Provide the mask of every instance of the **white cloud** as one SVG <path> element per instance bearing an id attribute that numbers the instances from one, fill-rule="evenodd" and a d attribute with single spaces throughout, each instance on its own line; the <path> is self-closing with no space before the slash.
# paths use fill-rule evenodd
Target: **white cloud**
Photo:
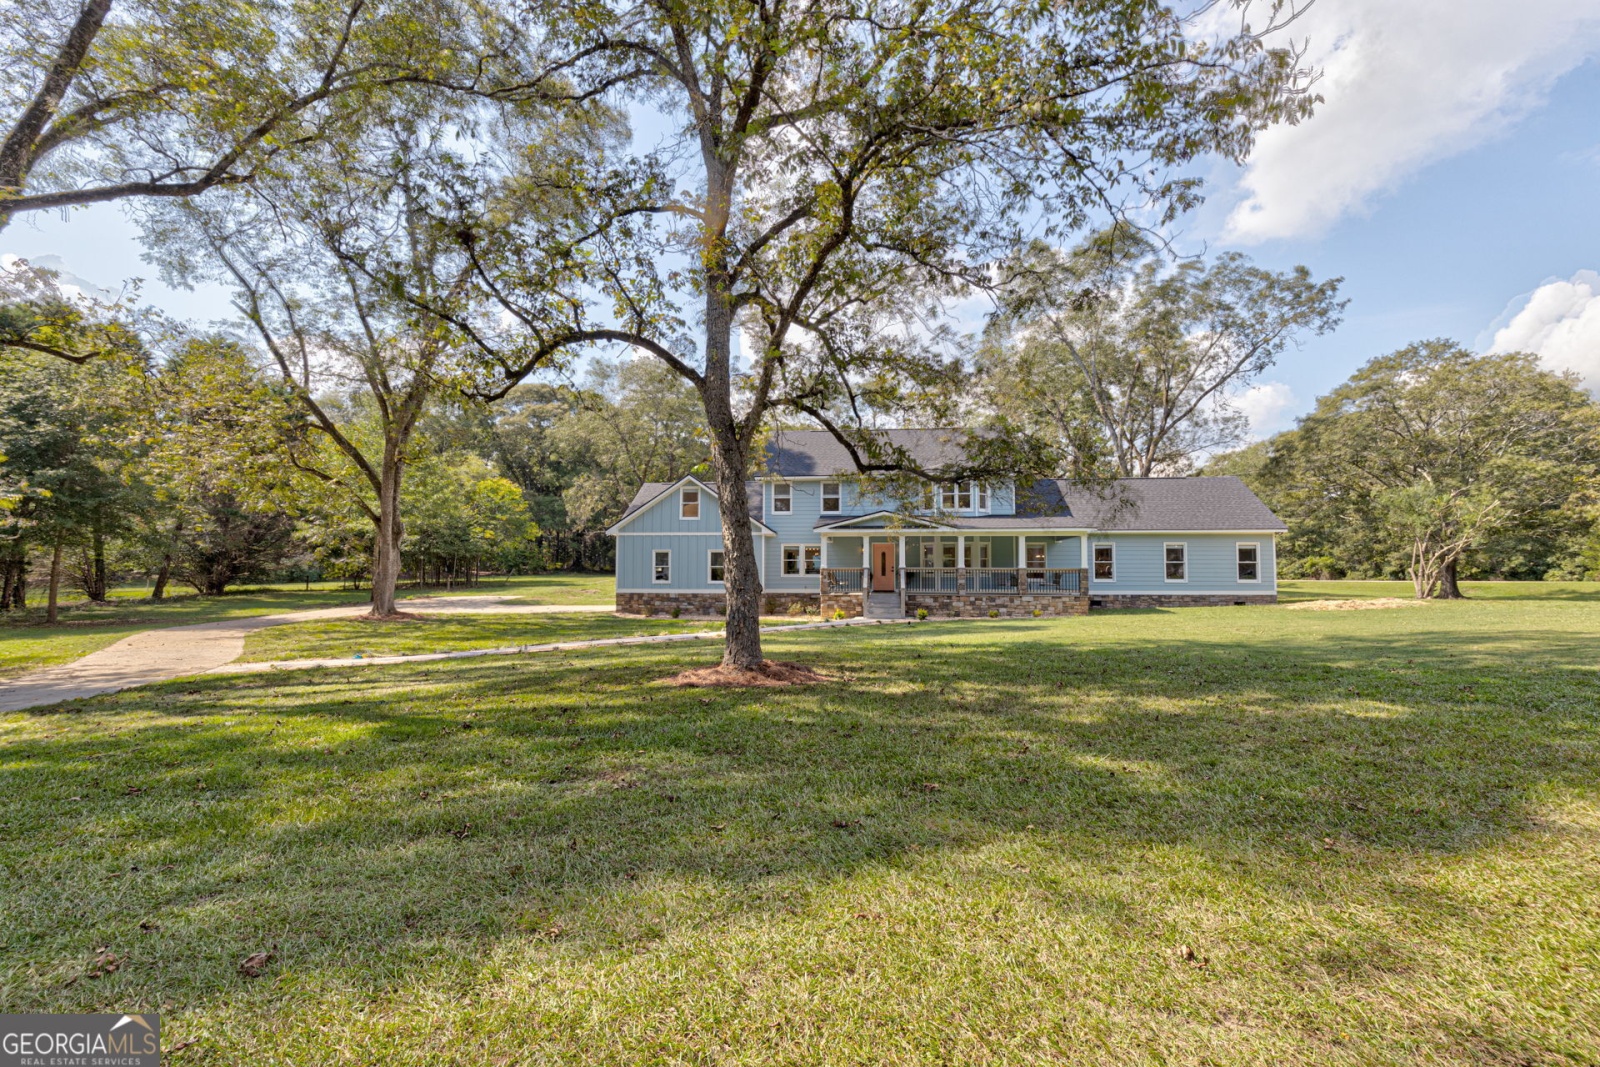
<path id="1" fill-rule="evenodd" d="M 1231 400 L 1232 406 L 1246 416 L 1249 422 L 1252 439 L 1263 439 L 1292 426 L 1294 413 L 1300 404 L 1291 387 L 1283 382 L 1269 381 L 1255 383 Z"/>
<path id="2" fill-rule="evenodd" d="M 70 299 L 87 298 L 103 302 L 115 301 L 119 294 L 115 291 L 96 284 L 69 271 L 61 257 L 52 255 L 30 257 L 26 260 L 31 266 L 55 272 L 55 285 L 62 295 Z M 11 270 L 23 258 L 11 253 L 0 254 L 0 269 Z"/>
<path id="3" fill-rule="evenodd" d="M 1539 354 L 1542 362 L 1553 369 L 1577 372 L 1590 392 L 1600 397 L 1600 271 L 1582 270 L 1573 275 L 1571 279 L 1547 282 L 1527 297 L 1525 302 L 1494 335 L 1490 347 L 1491 352 L 1527 351 Z"/>
<path id="4" fill-rule="evenodd" d="M 1317 90 L 1326 98 L 1312 118 L 1297 126 L 1280 126 L 1264 131 L 1240 181 L 1244 198 L 1228 219 L 1226 238 L 1242 242 L 1319 234 L 1348 212 L 1358 211 L 1420 169 L 1494 138 L 1539 104 L 1554 81 L 1600 49 L 1600 0 L 1525 0 L 1510 6 L 1499 0 L 1336 0 L 1317 4 L 1287 32 L 1311 44 L 1309 62 L 1325 71 Z"/>

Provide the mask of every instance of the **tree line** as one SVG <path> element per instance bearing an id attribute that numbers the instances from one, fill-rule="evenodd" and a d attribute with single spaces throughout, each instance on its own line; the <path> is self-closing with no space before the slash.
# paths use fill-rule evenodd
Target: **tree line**
<path id="1" fill-rule="evenodd" d="M 1024 6 L 954 0 L 797 5 L 756 0 L 556 0 L 512 7 L 443 0 L 241 0 L 221 7 L 184 0 L 26 0 L 0 13 L 0 48 L 8 61 L 0 160 L 0 227 L 26 212 L 113 200 L 130 206 L 161 275 L 174 284 L 219 283 L 232 293 L 239 333 L 156 344 L 151 325 L 20 292 L 0 322 L 0 344 L 79 367 L 154 363 L 139 373 L 154 382 L 190 357 L 217 368 L 177 413 L 133 452 L 175 456 L 163 469 L 254 514 L 295 514 L 346 559 L 369 556 L 374 614 L 386 615 L 422 528 L 455 506 L 504 517 L 511 494 L 475 489 L 497 476 L 516 488 L 528 524 L 559 495 L 563 511 L 601 517 L 641 480 L 651 448 L 613 448 L 596 469 L 571 472 L 541 411 L 574 403 L 550 383 L 626 351 L 662 376 L 641 422 L 659 424 L 664 404 L 691 407 L 700 451 L 665 470 L 705 468 L 723 516 L 728 600 L 726 666 L 760 670 L 758 575 L 742 490 L 770 427 L 799 419 L 834 433 L 866 478 L 948 481 L 1046 472 L 1161 471 L 1238 433 L 1230 388 L 1272 363 L 1295 335 L 1331 329 L 1339 312 L 1334 283 L 1258 271 L 1237 257 L 1170 268 L 1134 240 L 1135 219 L 1163 227 L 1199 203 L 1198 159 L 1244 160 L 1261 129 L 1312 114 L 1314 75 L 1278 30 L 1299 11 L 1282 0 L 1223 0 L 1238 19 L 1214 19 L 1218 5 L 1115 0 Z M 963 426 L 961 458 L 924 468 L 878 430 L 894 424 Z M 949 324 L 951 307 L 978 292 L 998 300 L 1004 319 L 978 355 Z M 1049 251 L 1106 222 L 1112 235 L 1071 255 Z M 42 514 L 42 495 L 14 485 L 12 516 Z M 431 566 L 460 558 L 441 533 Z M 223 383 L 254 399 L 236 412 Z M 975 395 L 978 363 L 995 389 Z"/>
<path id="2" fill-rule="evenodd" d="M 246 345 L 163 322 L 124 352 L 75 366 L 13 350 L 0 354 L 0 611 L 28 606 L 30 586 L 53 622 L 62 588 L 102 601 L 117 583 L 146 580 L 158 600 L 177 582 L 214 596 L 242 582 L 331 580 L 370 586 L 374 562 L 373 501 L 355 485 L 329 481 L 327 457 L 308 447 L 296 400 Z M 602 528 L 620 513 L 639 481 L 668 478 L 705 467 L 708 447 L 690 394 L 677 380 L 649 363 L 600 363 L 574 386 L 525 385 L 494 407 L 459 397 L 427 409 L 408 445 L 411 474 L 402 503 L 407 525 L 400 547 L 400 576 L 419 584 L 470 583 L 482 572 L 509 574 L 552 567 L 608 571 L 614 552 Z M 382 433 L 369 395 L 324 391 L 316 401 L 345 438 L 361 442 Z M 31 270 L 24 263 L 6 269 L 9 277 Z M 33 292 L 47 287 L 50 279 L 33 277 Z"/>

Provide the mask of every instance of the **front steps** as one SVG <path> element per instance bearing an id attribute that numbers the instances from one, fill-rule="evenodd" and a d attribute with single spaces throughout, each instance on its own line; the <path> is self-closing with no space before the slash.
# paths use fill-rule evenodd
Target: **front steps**
<path id="1" fill-rule="evenodd" d="M 903 618 L 900 594 L 896 592 L 875 592 L 868 595 L 864 608 L 864 617 L 874 619 Z"/>

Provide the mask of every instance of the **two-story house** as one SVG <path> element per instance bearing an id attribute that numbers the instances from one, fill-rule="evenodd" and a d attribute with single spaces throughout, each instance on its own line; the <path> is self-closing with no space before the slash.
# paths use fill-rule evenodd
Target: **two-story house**
<path id="1" fill-rule="evenodd" d="M 785 612 L 797 603 L 828 613 L 900 617 L 924 608 L 934 615 L 1015 616 L 1078 614 L 1095 607 L 1142 607 L 1271 603 L 1277 600 L 1275 542 L 1286 527 L 1240 480 L 1230 477 L 1125 479 L 1094 490 L 1051 478 L 1018 487 L 1012 480 L 930 486 L 922 506 L 906 507 L 864 490 L 847 452 L 824 431 L 785 431 L 774 435 L 758 477 L 747 482 L 747 510 L 758 556 L 765 612 Z M 722 530 L 714 488 L 690 476 L 676 483 L 646 483 L 610 531 L 617 539 L 617 605 L 624 614 L 714 614 L 724 609 Z M 930 467 L 947 458 L 953 435 L 946 430 L 892 430 L 893 442 Z"/>

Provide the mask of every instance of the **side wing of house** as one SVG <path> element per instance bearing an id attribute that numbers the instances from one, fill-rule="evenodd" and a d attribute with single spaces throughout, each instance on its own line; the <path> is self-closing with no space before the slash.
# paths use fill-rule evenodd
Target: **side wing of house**
<path id="1" fill-rule="evenodd" d="M 691 477 L 672 484 L 653 483 L 642 488 L 626 513 L 609 531 L 616 539 L 616 574 L 618 609 L 626 613 L 648 614 L 675 607 L 694 613 L 711 614 L 723 605 L 723 538 L 717 498 L 711 488 Z M 762 525 L 752 517 L 758 556 L 770 535 Z"/>
<path id="2" fill-rule="evenodd" d="M 1154 606 L 1247 602 L 1276 597 L 1276 531 L 1206 532 L 1181 531 L 1177 532 L 1109 532 L 1090 535 L 1090 597 L 1103 606 Z"/>

